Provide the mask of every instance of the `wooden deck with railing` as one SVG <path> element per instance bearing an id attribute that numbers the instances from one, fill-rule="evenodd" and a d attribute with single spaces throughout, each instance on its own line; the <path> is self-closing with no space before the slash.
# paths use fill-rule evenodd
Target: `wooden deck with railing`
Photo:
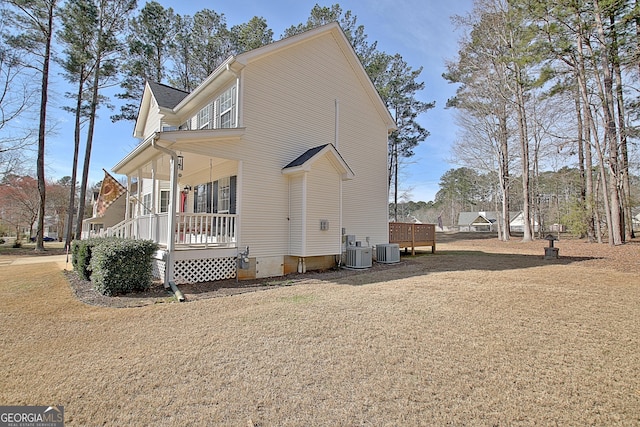
<path id="1" fill-rule="evenodd" d="M 433 254 L 436 250 L 436 243 L 435 224 L 397 223 L 393 222 L 389 224 L 389 243 L 398 244 L 400 248 L 405 248 L 405 252 L 410 246 L 412 255 L 415 255 L 415 251 L 416 247 L 430 246 Z"/>

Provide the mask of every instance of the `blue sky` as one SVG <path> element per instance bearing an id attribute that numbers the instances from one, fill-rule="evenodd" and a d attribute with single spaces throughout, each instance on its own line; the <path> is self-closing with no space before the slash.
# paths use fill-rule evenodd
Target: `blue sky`
<path id="1" fill-rule="evenodd" d="M 436 107 L 419 117 L 419 122 L 432 134 L 415 150 L 416 154 L 404 168 L 400 181 L 401 188 L 409 189 L 413 201 L 428 201 L 434 199 L 440 177 L 449 169 L 458 166 L 450 164 L 450 147 L 456 136 L 453 111 L 445 109 L 446 100 L 454 94 L 455 88 L 442 78 L 445 59 L 453 59 L 456 55 L 459 36 L 450 20 L 451 15 L 464 15 L 472 9 L 472 0 L 355 0 L 323 2 L 312 0 L 240 0 L 210 4 L 197 0 L 158 0 L 164 7 L 172 7 L 176 13 L 192 15 L 206 6 L 225 15 L 228 26 L 246 22 L 253 16 L 263 16 L 273 31 L 275 39 L 279 39 L 286 27 L 306 21 L 313 6 L 317 3 L 324 7 L 338 2 L 344 11 L 350 10 L 357 16 L 359 24 L 364 25 L 369 42 L 377 41 L 379 50 L 392 54 L 399 53 L 412 68 L 424 67 L 420 78 L 425 82 L 425 88 L 417 97 L 424 102 L 436 101 Z M 103 168 L 108 171 L 134 147 L 140 142 L 132 136 L 133 122 L 110 123 L 110 111 L 102 109 L 94 137 L 89 180 L 90 185 L 104 178 Z M 53 74 L 54 88 L 49 116 L 56 129 L 47 141 L 47 177 L 54 179 L 71 175 L 73 152 L 73 117 L 59 108 L 65 103 L 70 103 L 62 96 L 67 90 L 60 75 Z"/>

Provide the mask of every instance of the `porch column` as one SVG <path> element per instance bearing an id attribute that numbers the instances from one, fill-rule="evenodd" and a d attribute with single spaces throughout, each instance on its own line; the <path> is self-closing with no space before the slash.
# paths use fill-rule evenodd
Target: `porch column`
<path id="1" fill-rule="evenodd" d="M 125 211 L 125 218 L 124 238 L 131 238 L 131 223 L 130 221 L 132 217 L 131 206 L 130 207 L 131 201 L 131 186 L 132 184 L 130 175 L 127 175 L 127 182 L 126 195 L 125 193 L 126 198 Z"/>
<path id="2" fill-rule="evenodd" d="M 156 174 L 157 160 L 153 159 L 151 163 L 151 180 L 152 184 L 151 197 L 151 201 L 149 226 L 148 235 L 153 239 L 157 240 L 158 232 L 157 218 L 156 211 L 156 192 L 157 188 Z"/>
<path id="3" fill-rule="evenodd" d="M 139 231 L 138 229 L 140 221 L 139 217 L 142 215 L 142 170 L 140 167 L 137 172 L 137 182 L 136 209 L 137 213 L 136 216 L 137 218 L 133 225 L 132 232 L 131 236 L 139 236 Z"/>
<path id="4" fill-rule="evenodd" d="M 174 264 L 175 238 L 176 216 L 176 206 L 178 183 L 178 173 L 177 160 L 176 156 L 172 154 L 170 157 L 170 168 L 171 172 L 170 177 L 170 195 L 168 209 L 167 252 L 165 271 L 165 286 L 169 286 L 169 281 L 173 280 Z"/>
<path id="5" fill-rule="evenodd" d="M 173 266 L 175 244 L 176 207 L 178 176 L 177 153 L 169 149 L 158 144 L 158 136 L 156 135 L 152 140 L 152 147 L 166 154 L 170 157 L 170 195 L 168 209 L 167 249 L 165 261 L 165 274 L 164 287 L 170 287 L 169 283 L 173 278 L 174 264 Z"/>

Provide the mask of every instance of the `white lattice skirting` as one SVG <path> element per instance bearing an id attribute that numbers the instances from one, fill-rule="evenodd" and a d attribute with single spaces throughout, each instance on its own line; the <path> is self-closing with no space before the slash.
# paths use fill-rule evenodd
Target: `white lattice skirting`
<path id="1" fill-rule="evenodd" d="M 236 257 L 227 257 L 225 258 L 212 258 L 194 259 L 176 260 L 174 266 L 174 281 L 176 284 L 199 283 L 220 280 L 231 279 L 236 277 Z M 161 259 L 153 259 L 152 265 L 153 271 L 153 276 L 163 281 L 166 269 L 166 263 Z"/>
<path id="2" fill-rule="evenodd" d="M 165 274 L 165 269 L 166 265 L 165 261 L 164 261 L 160 259 L 152 259 L 152 271 L 153 277 L 157 279 L 164 280 Z"/>
<path id="3" fill-rule="evenodd" d="M 176 284 L 197 283 L 236 278 L 236 257 L 229 257 L 227 258 L 212 258 L 196 259 L 176 260 L 174 267 L 174 279 Z"/>

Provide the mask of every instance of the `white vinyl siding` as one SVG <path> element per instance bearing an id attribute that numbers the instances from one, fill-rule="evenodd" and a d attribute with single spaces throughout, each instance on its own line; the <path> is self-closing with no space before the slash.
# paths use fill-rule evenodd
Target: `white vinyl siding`
<path id="1" fill-rule="evenodd" d="M 339 196 L 340 192 L 341 177 L 331 163 L 326 156 L 313 163 L 311 170 L 307 175 L 306 229 L 307 233 L 305 256 L 333 254 L 340 254 L 340 241 L 341 237 L 339 212 L 340 206 Z M 320 230 L 320 220 L 327 220 L 329 224 L 328 230 Z"/>
<path id="2" fill-rule="evenodd" d="M 150 110 L 145 123 L 144 131 L 144 135 L 150 135 L 161 130 L 162 121 L 163 115 L 160 114 L 154 99 L 152 102 L 152 107 Z"/>
<path id="3" fill-rule="evenodd" d="M 289 227 L 288 214 L 288 177 L 281 174 L 282 167 L 311 148 L 334 141 L 335 129 L 335 99 L 339 98 L 340 108 L 338 151 L 355 174 L 354 180 L 343 182 L 343 218 L 342 227 L 362 241 L 369 237 L 372 244 L 388 242 L 388 210 L 386 172 L 387 154 L 386 128 L 382 120 L 342 52 L 336 45 L 332 35 L 326 35 L 303 44 L 249 63 L 243 72 L 243 125 L 247 128 L 242 145 L 234 156 L 244 156 L 243 175 L 242 244 L 251 245 L 252 254 L 268 256 L 287 253 Z M 331 191 L 322 192 L 320 203 L 336 203 L 339 195 Z M 340 220 L 329 220 L 331 231 L 340 231 Z M 331 247 L 327 254 L 332 254 L 337 251 Z"/>
<path id="4" fill-rule="evenodd" d="M 296 256 L 304 256 L 304 249 L 303 245 L 304 241 L 303 232 L 303 190 L 304 182 L 303 175 L 297 175 L 290 178 L 290 204 L 289 223 L 290 247 L 289 254 Z"/>

